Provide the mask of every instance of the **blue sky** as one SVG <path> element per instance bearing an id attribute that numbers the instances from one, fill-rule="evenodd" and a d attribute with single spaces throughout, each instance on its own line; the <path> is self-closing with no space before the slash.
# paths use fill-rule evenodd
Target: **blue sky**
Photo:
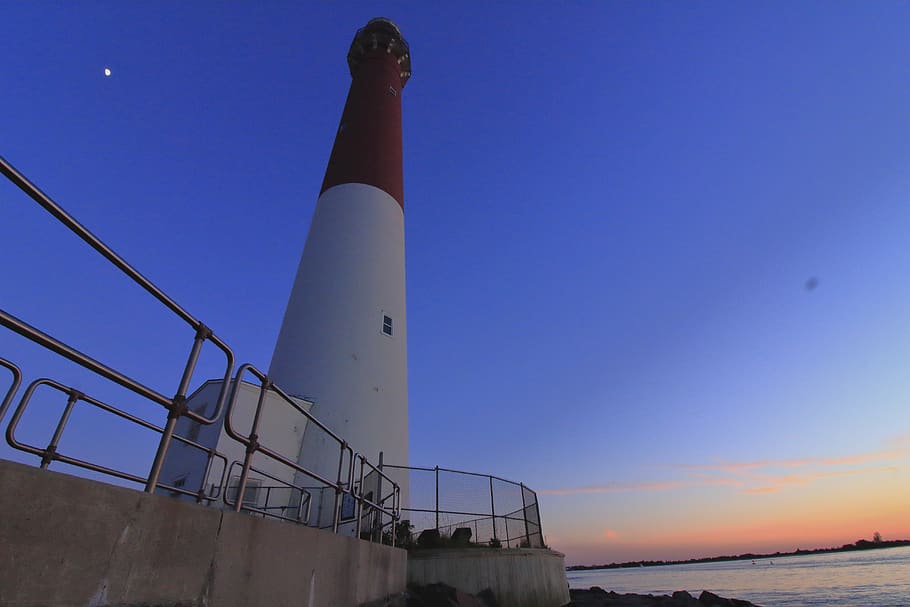
<path id="1" fill-rule="evenodd" d="M 764 527 L 715 535 L 786 549 L 795 541 L 853 541 L 857 532 L 910 533 L 895 521 L 910 511 L 907 452 L 910 337 L 907 282 L 910 178 L 908 5 L 900 3 L 481 3 L 439 7 L 423 3 L 83 3 L 10 4 L 1 25 L 0 153 L 227 341 L 241 360 L 267 367 L 349 83 L 345 53 L 355 30 L 377 14 L 394 18 L 412 47 L 413 73 L 403 97 L 412 463 L 492 472 L 542 490 L 542 513 L 551 544 L 579 562 L 684 556 L 725 546 L 680 537 L 678 546 L 647 539 L 640 524 L 701 529 L 701 518 L 755 520 L 756 512 L 780 513 Z M 193 336 L 5 182 L 0 185 L 0 305 L 6 310 L 170 393 Z M 854 530 L 857 509 L 802 539 L 787 512 L 817 513 L 861 490 L 884 509 Z M 20 363 L 29 378 L 47 374 L 91 388 L 92 380 L 3 331 L 0 353 Z M 71 437 L 73 448 L 110 453 L 102 437 L 123 443 L 116 457 L 142 469 L 147 448 L 113 425 L 92 429 L 88 422 Z M 735 476 L 759 461 L 771 467 L 762 478 Z M 201 376 L 218 374 L 218 353 L 206 353 Z M 102 396 L 129 401 L 129 396 L 99 386 Z M 795 467 L 804 483 L 783 480 Z M 589 543 L 575 521 L 601 540 Z"/>

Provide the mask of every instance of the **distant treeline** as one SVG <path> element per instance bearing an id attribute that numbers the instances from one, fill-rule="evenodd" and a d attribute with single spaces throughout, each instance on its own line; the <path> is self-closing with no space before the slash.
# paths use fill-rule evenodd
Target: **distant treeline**
<path id="1" fill-rule="evenodd" d="M 910 540 L 873 541 L 861 539 L 852 544 L 846 544 L 838 548 L 798 549 L 792 552 L 776 552 L 772 554 L 759 554 L 747 553 L 733 556 L 729 555 L 683 560 L 653 561 L 639 561 L 586 566 L 578 565 L 567 567 L 569 571 L 581 570 L 625 568 L 700 563 L 720 562 L 727 561 L 769 559 L 788 556 L 821 553 L 830 553 L 873 549 L 910 546 Z"/>

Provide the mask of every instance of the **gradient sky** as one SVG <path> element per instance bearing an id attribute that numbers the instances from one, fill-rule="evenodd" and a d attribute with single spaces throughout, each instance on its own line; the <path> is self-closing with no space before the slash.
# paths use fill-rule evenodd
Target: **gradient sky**
<path id="1" fill-rule="evenodd" d="M 893 2 L 714 2 L 458 3 L 224 3 L 20 2 L 5 5 L 0 26 L 0 153 L 228 342 L 240 359 L 267 368 L 350 80 L 344 58 L 355 30 L 377 14 L 395 19 L 412 47 L 413 75 L 403 95 L 412 464 L 495 473 L 539 489 L 545 535 L 571 565 L 838 545 L 881 532 L 886 539 L 910 538 L 910 102 L 910 4 Z M 0 307 L 169 393 L 175 387 L 193 335 L 3 179 L 0 185 Z M 144 473 L 155 443 L 109 420 L 78 414 L 61 447 Z M 163 423 L 161 410 L 97 381 L 4 330 L 0 332 L 0 354 L 20 363 L 28 379 L 48 374 Z M 197 382 L 220 373 L 218 352 L 206 352 Z M 38 414 L 23 435 L 50 436 Z M 0 457 L 24 459 L 4 445 Z"/>

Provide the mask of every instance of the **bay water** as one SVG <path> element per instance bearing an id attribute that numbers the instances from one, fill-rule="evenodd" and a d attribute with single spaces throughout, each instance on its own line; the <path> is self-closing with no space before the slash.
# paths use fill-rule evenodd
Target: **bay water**
<path id="1" fill-rule="evenodd" d="M 669 594 L 677 590 L 686 590 L 696 597 L 703 589 L 728 598 L 745 599 L 763 607 L 835 607 L 846 606 L 869 607 L 910 607 L 910 547 L 779 557 L 765 559 L 643 567 L 578 571 L 567 571 L 570 588 L 587 588 L 594 586 L 620 593 Z"/>

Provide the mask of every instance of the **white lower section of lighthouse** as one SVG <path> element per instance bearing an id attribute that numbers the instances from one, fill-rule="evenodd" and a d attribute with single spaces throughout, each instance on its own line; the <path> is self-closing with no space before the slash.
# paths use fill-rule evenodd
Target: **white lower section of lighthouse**
<path id="1" fill-rule="evenodd" d="M 408 412 L 404 235 L 403 207 L 384 190 L 366 184 L 350 183 L 330 187 L 319 197 L 269 370 L 270 379 L 288 393 L 314 402 L 312 414 L 371 462 L 377 463 L 381 451 L 385 463 L 400 465 L 408 464 Z M 338 470 L 339 446 L 313 424 L 306 425 L 299 461 L 303 466 L 333 481 Z M 393 475 L 401 488 L 401 506 L 409 504 L 407 476 Z"/>

